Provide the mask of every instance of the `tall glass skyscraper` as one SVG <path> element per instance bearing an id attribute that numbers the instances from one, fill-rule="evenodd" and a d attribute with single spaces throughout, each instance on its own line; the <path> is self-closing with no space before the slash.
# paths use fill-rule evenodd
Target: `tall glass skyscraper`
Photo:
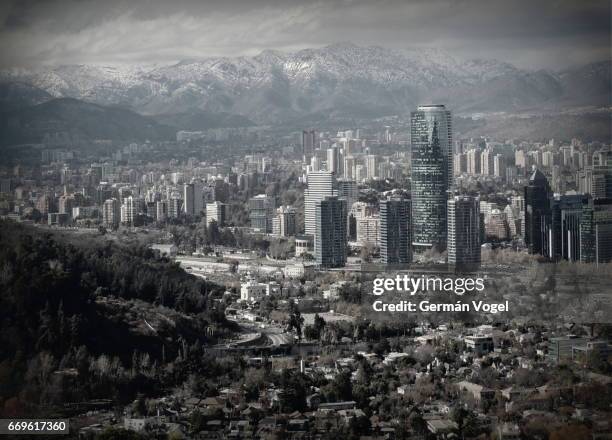
<path id="1" fill-rule="evenodd" d="M 417 111 L 411 113 L 411 144 L 412 148 L 411 157 L 412 179 L 412 242 L 415 250 L 425 250 L 435 246 L 440 250 L 446 249 L 447 237 L 447 192 L 452 185 L 453 169 L 452 133 L 451 112 L 445 109 L 444 105 L 418 106 Z"/>
<path id="2" fill-rule="evenodd" d="M 555 195 L 551 202 L 551 209 L 550 216 L 546 221 L 546 235 L 550 237 L 549 242 L 548 257 L 554 260 L 558 260 L 563 259 L 575 262 L 580 260 L 580 253 L 581 249 L 580 240 L 580 224 L 584 206 L 587 206 L 589 202 L 589 196 L 584 194 L 568 194 L 564 195 Z"/>
<path id="3" fill-rule="evenodd" d="M 546 222 L 550 217 L 550 195 L 551 191 L 547 180 L 543 173 L 534 166 L 533 172 L 529 180 L 528 185 L 524 187 L 525 209 L 525 229 L 524 238 L 530 254 L 549 255 L 550 242 L 550 238 L 546 233 Z"/>
<path id="4" fill-rule="evenodd" d="M 302 141 L 303 159 L 305 163 L 309 164 L 314 152 L 317 142 L 317 133 L 313 130 L 304 130 L 302 133 Z"/>
<path id="5" fill-rule="evenodd" d="M 608 199 L 600 199 L 596 200 L 590 199 L 587 205 L 584 206 L 580 224 L 580 261 L 584 263 L 608 263 L 612 262 L 612 202 Z"/>

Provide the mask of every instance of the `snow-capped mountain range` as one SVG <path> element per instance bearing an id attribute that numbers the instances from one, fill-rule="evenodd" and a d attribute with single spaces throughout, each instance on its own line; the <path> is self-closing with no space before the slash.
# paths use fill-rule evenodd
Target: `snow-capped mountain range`
<path id="1" fill-rule="evenodd" d="M 174 114 L 199 111 L 220 112 L 242 115 L 257 123 L 276 123 L 317 115 L 324 116 L 375 117 L 406 112 L 421 103 L 435 102 L 444 103 L 459 113 L 510 112 L 526 110 L 555 110 L 576 106 L 610 106 L 610 61 L 601 62 L 559 72 L 545 71 L 526 71 L 501 61 L 480 59 L 460 60 L 441 50 L 426 49 L 392 50 L 379 47 L 360 47 L 346 42 L 316 49 L 307 49 L 292 53 L 265 51 L 254 57 L 221 57 L 182 61 L 172 65 L 115 67 L 75 65 L 29 69 L 9 69 L 0 71 L 0 99 L 14 105 L 20 99 L 26 104 L 33 104 L 57 97 L 70 97 L 98 104 L 124 106 L 144 115 Z"/>

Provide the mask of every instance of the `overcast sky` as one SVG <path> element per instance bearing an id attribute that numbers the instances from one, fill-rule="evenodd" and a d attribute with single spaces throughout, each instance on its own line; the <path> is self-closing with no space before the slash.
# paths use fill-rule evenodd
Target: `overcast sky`
<path id="1" fill-rule="evenodd" d="M 166 63 L 186 58 L 213 56 L 255 55 L 265 49 L 288 51 L 346 41 L 366 46 L 375 45 L 392 48 L 433 47 L 444 49 L 464 58 L 498 58 L 524 68 L 558 68 L 591 61 L 610 59 L 611 44 L 610 25 L 612 18 L 609 0 L 330 0 L 323 1 L 293 0 L 182 0 L 98 0 L 20 0 L 12 1 L 0 0 L 0 63 L 2 67 L 82 63 L 108 64 L 127 63 Z"/>

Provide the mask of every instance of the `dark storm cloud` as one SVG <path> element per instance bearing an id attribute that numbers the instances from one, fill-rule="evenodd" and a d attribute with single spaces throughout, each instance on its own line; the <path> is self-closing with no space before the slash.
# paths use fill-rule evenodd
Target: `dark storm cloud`
<path id="1" fill-rule="evenodd" d="M 192 57 L 251 55 L 266 49 L 291 50 L 325 45 L 340 41 L 351 41 L 361 45 L 376 45 L 393 48 L 438 47 L 464 57 L 500 58 L 528 68 L 553 67 L 610 58 L 610 2 L 606 0 L 505 0 L 423 0 L 411 1 L 391 0 L 299 1 L 261 0 L 161 1 L 28 0 L 2 3 L 0 7 L 0 61 L 4 66 L 21 65 L 81 63 L 169 62 Z"/>

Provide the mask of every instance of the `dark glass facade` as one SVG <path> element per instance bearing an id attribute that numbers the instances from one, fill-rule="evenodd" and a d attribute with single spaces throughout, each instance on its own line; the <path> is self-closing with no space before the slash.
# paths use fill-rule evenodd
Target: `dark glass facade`
<path id="1" fill-rule="evenodd" d="M 415 250 L 425 250 L 435 246 L 440 250 L 445 250 L 447 238 L 447 193 L 452 183 L 453 167 L 451 113 L 442 106 L 420 106 L 417 111 L 411 113 L 411 160 L 412 182 L 411 186 L 412 196 L 412 242 Z"/>
<path id="2" fill-rule="evenodd" d="M 410 263 L 412 258 L 410 234 L 411 232 L 410 221 L 411 201 L 408 199 L 397 199 L 380 200 L 379 212 L 380 216 L 380 253 L 383 264 L 405 264 Z"/>
<path id="3" fill-rule="evenodd" d="M 552 221 L 547 223 L 547 227 L 553 228 L 548 232 L 548 236 L 551 237 L 549 249 L 549 257 L 554 260 L 564 259 L 570 261 L 580 261 L 580 254 L 581 250 L 580 239 L 580 225 L 583 212 L 583 207 L 588 204 L 589 196 L 581 194 L 569 195 L 557 196 L 552 202 L 551 213 Z"/>
<path id="4" fill-rule="evenodd" d="M 448 200 L 448 262 L 452 269 L 460 271 L 473 271 L 479 268 L 481 261 L 481 244 L 480 240 L 481 230 L 481 221 L 479 199 L 474 197 L 466 196 L 456 196 Z"/>
<path id="5" fill-rule="evenodd" d="M 548 255 L 550 240 L 546 225 L 550 220 L 550 188 L 547 180 L 540 170 L 534 169 L 528 184 L 524 189 L 525 203 L 525 231 L 524 238 L 530 254 Z"/>
<path id="6" fill-rule="evenodd" d="M 599 200 L 590 200 L 588 204 L 584 205 L 580 225 L 580 261 L 584 263 L 607 263 L 612 262 L 612 200 L 601 199 Z"/>
<path id="7" fill-rule="evenodd" d="M 317 203 L 316 208 L 315 254 L 317 263 L 322 267 L 342 267 L 346 264 L 347 254 L 347 201 L 334 196 L 325 198 Z"/>

